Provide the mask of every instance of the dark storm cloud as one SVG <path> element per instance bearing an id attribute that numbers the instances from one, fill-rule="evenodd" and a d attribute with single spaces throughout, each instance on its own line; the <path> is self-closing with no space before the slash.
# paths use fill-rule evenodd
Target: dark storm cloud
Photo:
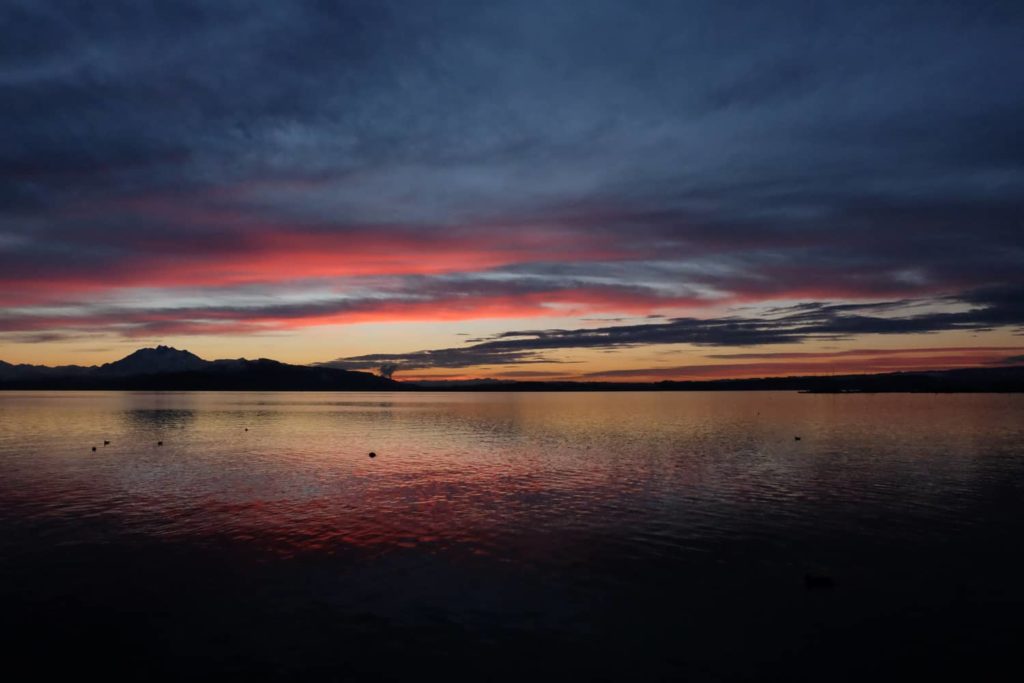
<path id="1" fill-rule="evenodd" d="M 748 346 L 842 339 L 863 335 L 924 334 L 957 330 L 982 330 L 1000 326 L 1024 327 L 1024 287 L 1009 287 L 969 293 L 956 302 L 972 306 L 958 312 L 913 312 L 915 301 L 898 301 L 869 304 L 807 304 L 777 309 L 773 315 L 760 317 L 733 316 L 707 319 L 679 318 L 657 323 L 565 330 L 524 330 L 501 333 L 490 340 L 462 347 L 401 354 L 378 354 L 339 359 L 328 364 L 352 369 L 365 368 L 384 361 L 398 364 L 405 369 L 470 367 L 477 365 L 544 361 L 544 352 L 569 349 L 605 349 L 657 344 L 688 344 L 700 346 Z"/>
<path id="2" fill-rule="evenodd" d="M 525 286 L 510 277 L 482 285 L 481 273 L 546 279 L 536 296 L 582 286 L 613 301 L 716 296 L 738 300 L 939 297 L 1020 283 L 1024 264 L 1024 149 L 1018 123 L 1024 118 L 1024 13 L 1019 2 L 748 3 L 590 0 L 575 2 L 138 2 L 71 3 L 27 1 L 4 3 L 0 15 L 0 307 L 133 287 L 210 287 L 209 311 L 184 304 L 145 323 L 159 330 L 200 331 L 206 314 L 225 330 L 245 331 L 248 321 L 322 316 L 372 304 L 375 298 L 253 307 L 216 300 L 218 286 L 242 281 L 282 287 L 302 278 L 349 274 L 331 268 L 365 263 L 388 275 L 424 274 L 425 299 L 520 297 Z M 678 320 L 635 331 L 638 339 L 750 344 L 812 337 L 815 323 L 808 317 L 793 332 L 770 320 Z M 980 324 L 958 317 L 892 320 L 823 308 L 804 312 L 836 334 Z M 991 326 L 1015 324 L 1012 302 L 984 303 L 1007 313 Z M 464 272 L 463 293 L 442 277 Z M 385 284 L 376 299 L 396 298 Z"/>

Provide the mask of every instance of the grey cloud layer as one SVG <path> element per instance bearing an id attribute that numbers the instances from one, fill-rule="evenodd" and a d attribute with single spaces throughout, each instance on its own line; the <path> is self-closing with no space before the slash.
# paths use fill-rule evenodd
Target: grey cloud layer
<path id="1" fill-rule="evenodd" d="M 257 2 L 50 4 L 36 1 L 4 4 L 5 46 L 0 54 L 0 86 L 4 94 L 2 171 L 23 200 L 149 188 L 174 189 L 241 178 L 340 177 L 346 181 L 294 211 L 347 209 L 354 219 L 446 222 L 454 215 L 491 214 L 599 197 L 616 203 L 713 200 L 728 192 L 731 212 L 804 210 L 800 196 L 843 193 L 946 196 L 948 186 L 975 197 L 995 193 L 1019 177 L 1024 151 L 1015 132 L 1024 101 L 1024 74 L 1007 66 L 1020 59 L 1021 12 L 1017 3 L 859 3 L 827 3 L 607 2 Z"/>

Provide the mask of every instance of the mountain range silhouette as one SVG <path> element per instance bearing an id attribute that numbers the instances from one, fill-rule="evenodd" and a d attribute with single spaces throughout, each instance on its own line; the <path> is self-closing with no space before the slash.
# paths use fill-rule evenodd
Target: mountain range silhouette
<path id="1" fill-rule="evenodd" d="M 188 351 L 162 346 L 140 349 L 120 360 L 98 366 L 68 366 L 14 365 L 0 361 L 0 389 L 128 389 L 151 390 L 234 390 L 385 391 L 407 388 L 400 383 L 368 373 L 325 367 L 294 365 L 263 358 L 255 360 L 239 359 L 205 360 Z"/>
<path id="2" fill-rule="evenodd" d="M 0 361 L 0 389 L 111 390 L 386 391 L 409 390 L 452 391 L 618 391 L 641 390 L 678 391 L 782 390 L 818 393 L 878 392 L 1024 392 L 1024 365 L 831 376 L 801 376 L 689 381 L 634 382 L 520 381 L 485 379 L 449 382 L 402 382 L 365 372 L 348 370 L 321 365 L 294 365 L 263 358 L 254 360 L 240 359 L 206 360 L 188 351 L 162 346 L 140 349 L 117 361 L 97 366 L 69 366 L 15 365 Z"/>

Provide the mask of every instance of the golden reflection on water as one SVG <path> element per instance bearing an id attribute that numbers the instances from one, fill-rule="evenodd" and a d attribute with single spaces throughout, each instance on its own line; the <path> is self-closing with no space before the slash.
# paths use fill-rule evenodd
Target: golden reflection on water
<path id="1" fill-rule="evenodd" d="M 253 393 L 83 393 L 9 392 L 0 395 L 0 510 L 21 518 L 78 522 L 85 538 L 99 533 L 81 520 L 104 519 L 103 532 L 248 544 L 274 554 L 342 552 L 353 547 L 383 552 L 402 549 L 494 555 L 518 561 L 565 552 L 576 539 L 606 535 L 630 553 L 672 552 L 731 535 L 759 536 L 787 529 L 829 528 L 828 515 L 857 507 L 902 512 L 959 525 L 958 509 L 1020 467 L 1020 443 L 1024 442 L 1024 397 L 1000 395 L 806 395 L 791 393 L 407 393 L 385 394 Z"/>

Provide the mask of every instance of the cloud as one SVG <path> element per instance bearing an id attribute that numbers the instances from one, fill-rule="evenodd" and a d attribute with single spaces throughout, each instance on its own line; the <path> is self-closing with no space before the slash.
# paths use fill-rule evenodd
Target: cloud
<path id="1" fill-rule="evenodd" d="M 852 7 L 783 2 L 761 7 L 655 0 L 638 8 L 612 0 L 460 2 L 111 2 L 100 9 L 84 4 L 21 0 L 0 8 L 5 34 L 0 59 L 0 326 L 8 334 L 265 334 L 319 324 L 510 317 L 669 315 L 649 325 L 538 332 L 525 357 L 552 348 L 677 343 L 751 345 L 847 335 L 985 328 L 1019 323 L 1013 302 L 969 298 L 1021 284 L 1024 151 L 1017 128 L 1024 115 L 1024 71 L 1004 68 L 1018 59 L 1021 16 L 1015 3 L 860 3 Z M 835 308 L 837 301 L 910 300 L 943 301 L 953 309 L 914 316 Z M 786 311 L 787 324 L 755 314 L 717 318 L 723 307 L 809 301 L 822 307 Z M 261 290 L 260 301 L 240 300 L 246 288 Z M 962 309 L 987 310 L 984 323 Z"/>
<path id="2" fill-rule="evenodd" d="M 956 330 L 982 330 L 1003 326 L 1024 327 L 1024 288 L 993 288 L 951 298 L 947 303 L 970 304 L 968 308 L 954 312 L 942 311 L 917 312 L 922 301 L 893 301 L 853 304 L 807 303 L 778 308 L 771 316 L 747 317 L 737 315 L 706 319 L 677 318 L 662 322 L 567 330 L 524 330 L 503 332 L 489 340 L 461 347 L 403 354 L 380 354 L 335 360 L 328 364 L 340 367 L 359 368 L 364 363 L 394 362 L 407 369 L 434 367 L 454 368 L 488 364 L 544 362 L 546 351 L 569 349 L 605 349 L 657 344 L 686 344 L 700 346 L 748 346 L 846 339 L 865 335 L 926 334 Z M 764 357 L 764 354 L 749 354 L 744 357 Z"/>
<path id="3" fill-rule="evenodd" d="M 103 303 L 83 301 L 21 307 L 0 312 L 0 333 L 52 330 L 107 331 L 128 336 L 166 334 L 255 333 L 293 330 L 316 325 L 405 320 L 452 320 L 564 316 L 582 312 L 625 311 L 644 313 L 651 309 L 706 305 L 697 295 L 683 291 L 668 291 L 656 286 L 630 285 L 572 278 L 509 278 L 497 273 L 448 276 L 361 277 L 342 279 L 312 279 L 286 290 L 263 285 L 229 286 L 213 290 L 202 288 L 178 292 L 159 301 L 149 292 L 137 298 Z"/>

